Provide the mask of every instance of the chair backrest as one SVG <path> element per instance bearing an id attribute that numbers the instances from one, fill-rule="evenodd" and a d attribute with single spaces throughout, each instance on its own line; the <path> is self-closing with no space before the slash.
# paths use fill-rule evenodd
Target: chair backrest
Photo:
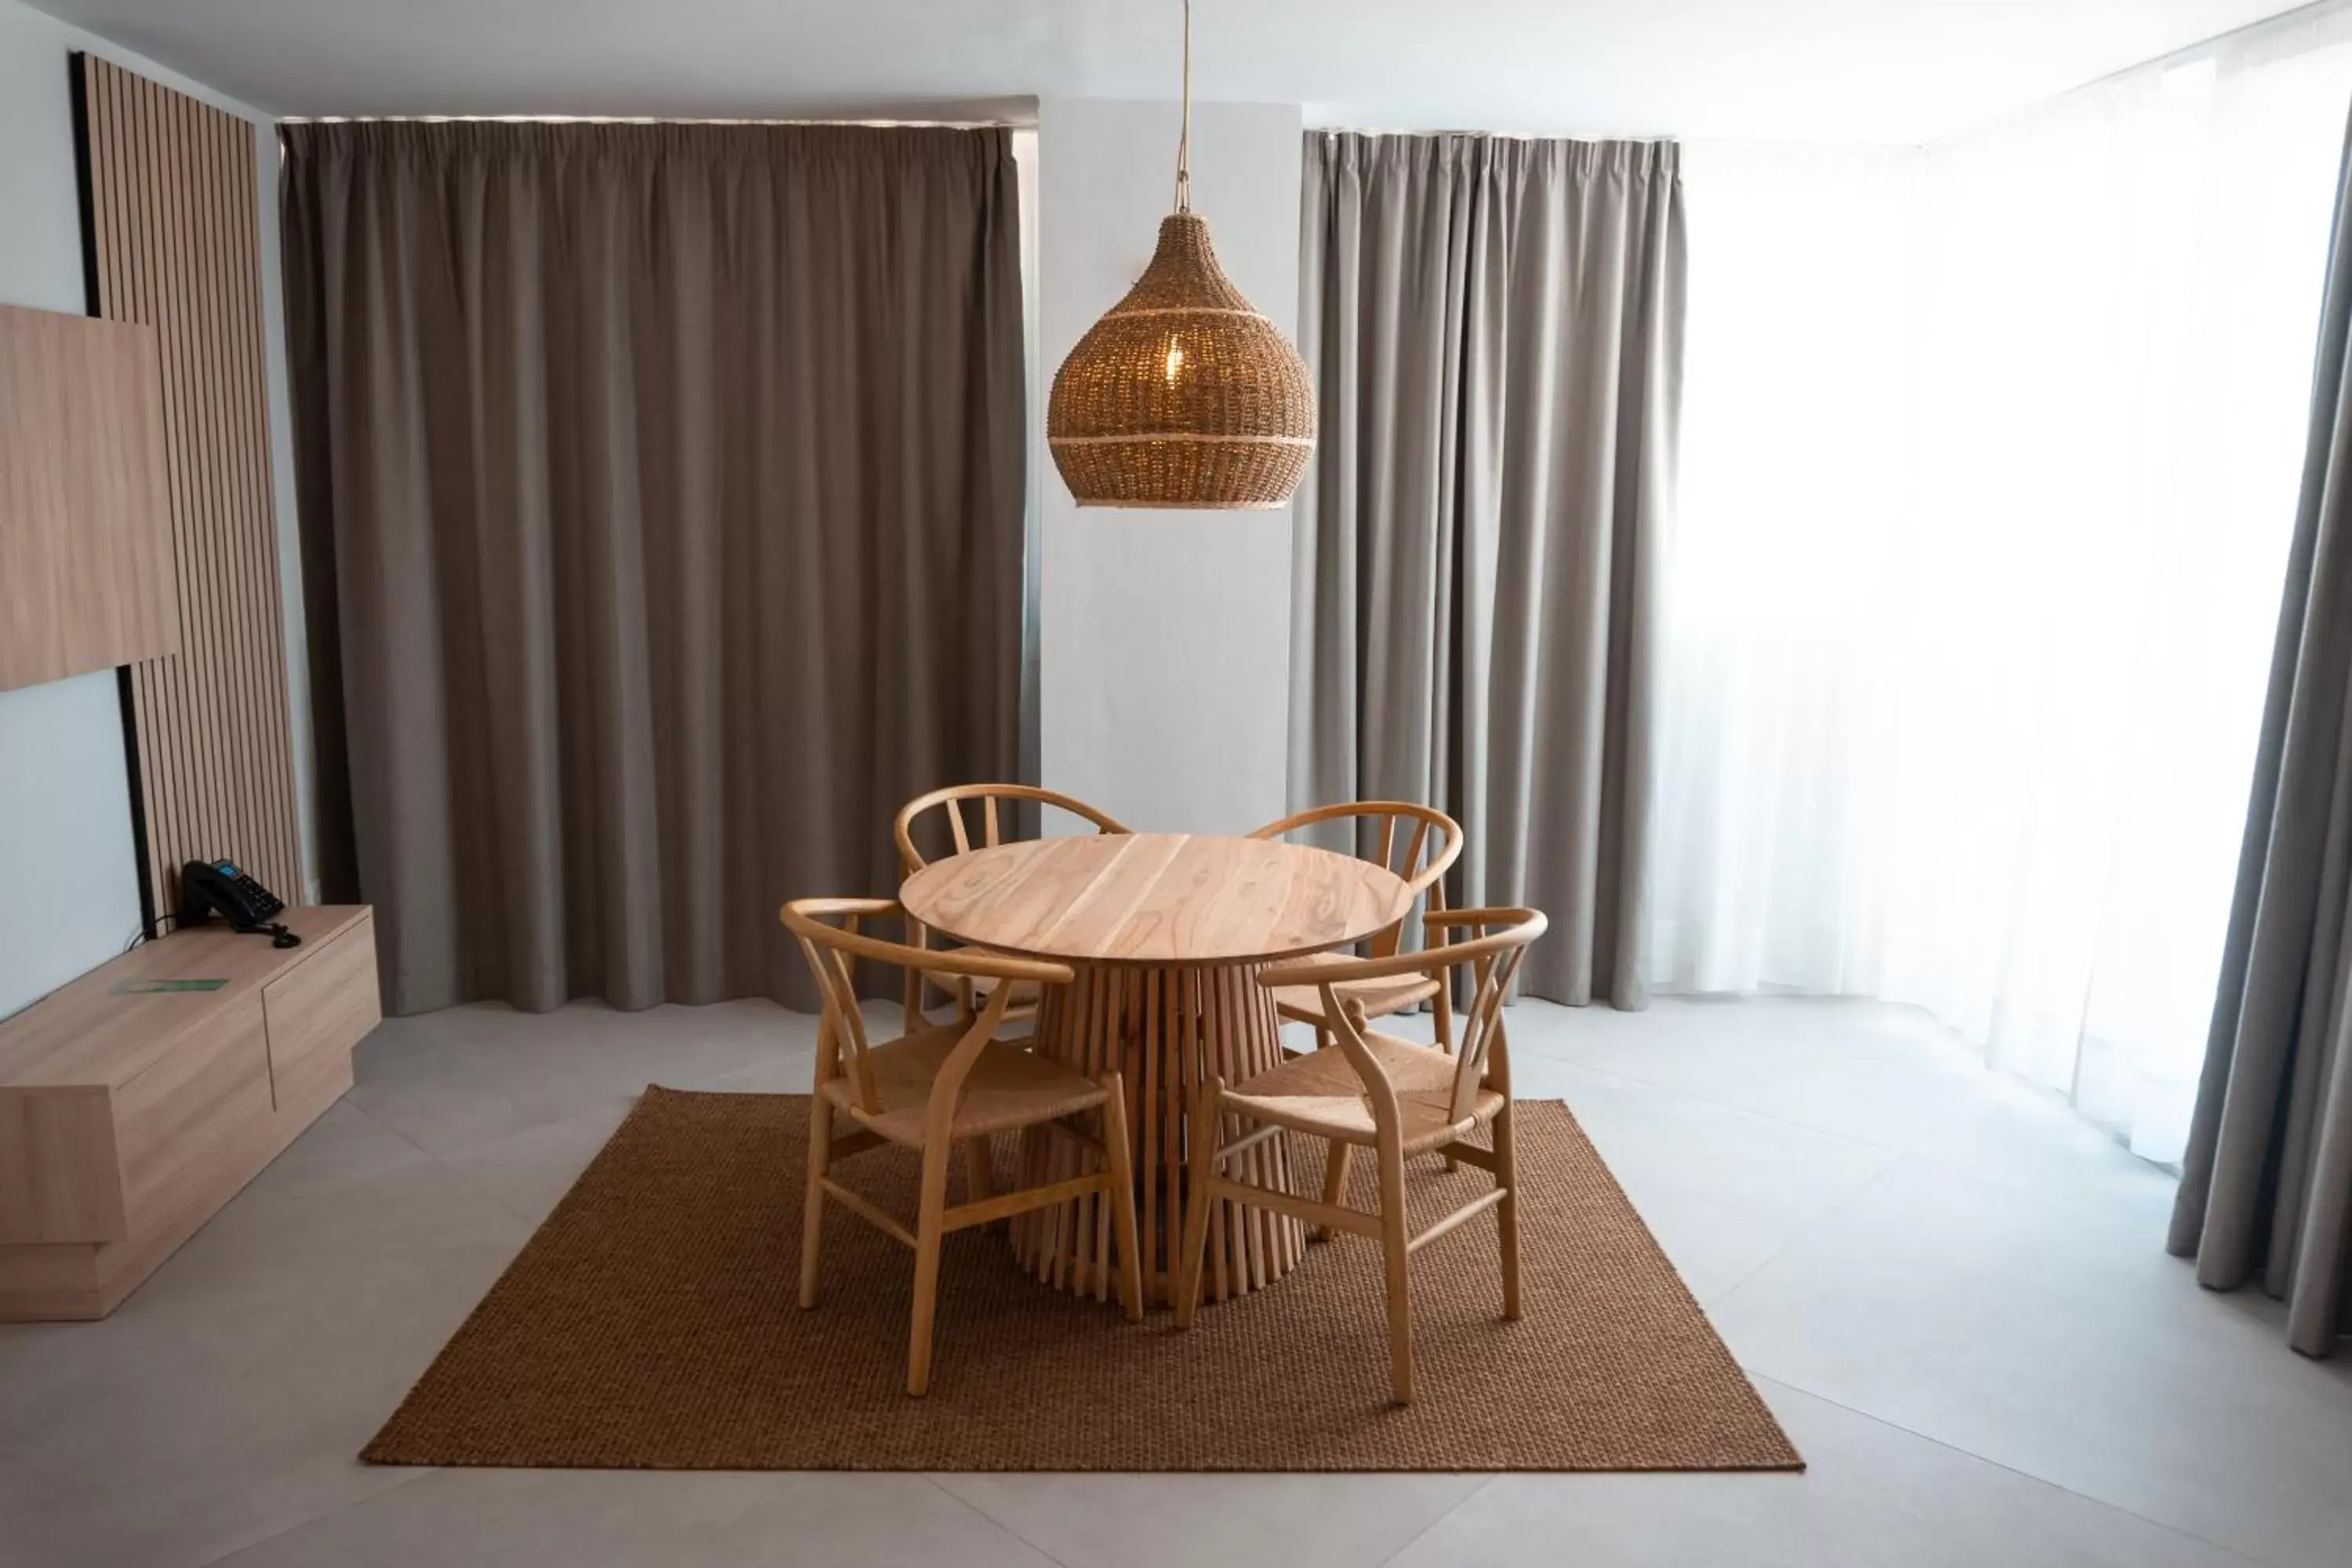
<path id="1" fill-rule="evenodd" d="M 1502 1010 L 1528 947 L 1548 928 L 1544 913 L 1528 908 L 1493 908 L 1459 911 L 1432 911 L 1423 918 L 1430 943 L 1423 952 L 1333 963 L 1278 964 L 1260 973 L 1259 984 L 1270 987 L 1302 984 L 1320 987 L 1325 1015 L 1333 1020 L 1338 1042 L 1369 1089 L 1379 1085 L 1372 1097 L 1376 1112 L 1384 1101 L 1394 1115 L 1393 1091 L 1365 1038 L 1367 1025 L 1361 1002 L 1341 999 L 1335 987 L 1409 973 L 1426 973 L 1446 984 L 1452 972 L 1467 972 L 1470 995 L 1454 1043 L 1456 1060 L 1448 1116 L 1456 1122 L 1468 1115 L 1478 1088 L 1491 1079 L 1507 1085 L 1508 1059 Z"/>
<path id="2" fill-rule="evenodd" d="M 950 785 L 919 795 L 901 807 L 894 820 L 894 836 L 900 856 L 903 874 L 910 875 L 929 863 L 915 841 L 925 814 L 936 808 L 944 814 L 952 847 L 946 853 L 963 854 L 975 847 L 967 816 L 968 803 L 977 801 L 980 805 L 980 847 L 1001 844 L 1005 825 L 1001 802 L 1034 802 L 1055 806 L 1090 822 L 1104 834 L 1126 834 L 1132 831 L 1100 809 L 1066 795 L 1034 785 L 1000 783 Z"/>
<path id="3" fill-rule="evenodd" d="M 839 1072 L 850 1077 L 860 1109 L 872 1115 L 884 1110 L 869 1058 L 869 1043 L 854 982 L 854 963 L 862 958 L 912 971 L 1001 979 L 987 1005 L 973 1019 L 941 1069 L 939 1081 L 952 1097 L 971 1060 L 995 1033 L 1013 994 L 1012 981 L 1027 980 L 1043 984 L 1066 984 L 1075 977 L 1068 965 L 963 949 L 940 952 L 866 935 L 861 928 L 869 920 L 906 920 L 904 908 L 891 899 L 814 898 L 791 900 L 782 907 L 781 921 L 797 940 L 818 984 L 824 1003 L 815 1079 L 820 1085 Z"/>
<path id="4" fill-rule="evenodd" d="M 1444 909 L 1444 876 L 1462 853 L 1464 829 L 1446 814 L 1416 803 L 1391 801 L 1358 801 L 1322 806 L 1297 813 L 1255 830 L 1248 837 L 1275 840 L 1303 829 L 1344 819 L 1354 819 L 1355 854 L 1397 874 L 1417 901 L 1426 892 L 1431 910 Z M 1414 906 L 1409 902 L 1398 921 L 1370 937 L 1364 947 L 1370 957 L 1386 957 L 1398 952 L 1405 919 Z"/>

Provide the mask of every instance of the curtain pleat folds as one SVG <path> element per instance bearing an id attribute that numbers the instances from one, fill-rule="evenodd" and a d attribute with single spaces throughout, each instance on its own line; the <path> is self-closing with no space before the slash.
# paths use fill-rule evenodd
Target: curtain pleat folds
<path id="1" fill-rule="evenodd" d="M 1426 801 L 1458 817 L 1468 837 L 1454 881 L 1456 905 L 1533 903 L 1550 912 L 1553 930 L 1522 971 L 1528 990 L 1563 1002 L 1643 1005 L 1643 839 L 1653 798 L 1660 575 L 1670 518 L 1682 358 L 1685 256 L 1677 149 L 1673 143 L 1310 132 L 1305 141 L 1300 346 L 1318 383 L 1323 435 L 1297 505 L 1289 776 L 1294 806 L 1373 796 Z"/>
<path id="2" fill-rule="evenodd" d="M 625 1008 L 759 994 L 814 1002 L 775 917 L 786 896 L 893 889 L 888 820 L 898 801 L 942 781 L 1007 774 L 1016 767 L 1024 431 L 1016 183 L 1008 132 L 738 124 L 295 123 L 283 131 L 287 286 L 317 728 L 325 893 L 375 904 L 389 1006 L 402 1014 L 485 997 L 535 1010 L 593 995 Z"/>
<path id="3" fill-rule="evenodd" d="M 2352 132 L 2347 132 L 2315 369 L 2305 468 L 2233 906 L 2209 1042 L 2169 1239 L 2174 1253 L 2195 1258 L 2199 1280 L 2221 1289 L 2255 1279 L 2288 1303 L 2287 1339 L 2305 1354 L 2328 1356 L 2352 1330 Z"/>

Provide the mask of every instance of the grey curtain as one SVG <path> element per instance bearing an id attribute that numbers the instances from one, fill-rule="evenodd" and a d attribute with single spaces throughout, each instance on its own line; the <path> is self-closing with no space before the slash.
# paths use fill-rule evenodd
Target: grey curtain
<path id="1" fill-rule="evenodd" d="M 1453 882 L 1454 902 L 1539 905 L 1553 925 L 1522 970 L 1528 990 L 1562 1002 L 1643 1005 L 1643 828 L 1652 807 L 1660 574 L 1671 516 L 1684 321 L 1684 219 L 1673 143 L 1309 132 L 1305 144 L 1299 340 L 1318 381 L 1322 421 L 1318 456 L 1297 501 L 1289 777 L 1294 806 L 1379 796 L 1429 802 L 1462 821 L 1467 840 Z"/>
<path id="2" fill-rule="evenodd" d="M 1006 132 L 797 126 L 369 122 L 285 128 L 284 231 L 329 895 L 374 903 L 390 1007 L 404 1013 L 483 997 L 539 1010 L 586 995 L 627 1007 L 762 994 L 809 1005 L 808 980 L 775 921 L 783 898 L 895 888 L 887 820 L 899 801 L 943 780 L 1004 775 L 1016 768 L 1024 435 L 1015 171 Z"/>
<path id="3" fill-rule="evenodd" d="M 2221 976 L 2169 1240 L 2173 1253 L 2194 1257 L 2200 1282 L 2230 1289 L 2253 1279 L 2288 1303 L 2287 1338 L 2310 1356 L 2328 1356 L 2352 1327 L 2352 139 L 2347 139 L 2315 369 L 2304 478 Z"/>

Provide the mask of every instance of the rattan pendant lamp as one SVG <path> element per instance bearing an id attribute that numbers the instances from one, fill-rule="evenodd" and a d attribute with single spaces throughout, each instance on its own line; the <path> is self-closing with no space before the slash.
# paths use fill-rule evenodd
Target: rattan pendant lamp
<path id="1" fill-rule="evenodd" d="M 1048 443 L 1056 466 L 1080 506 L 1176 509 L 1271 509 L 1287 503 L 1312 454 L 1317 427 L 1313 388 L 1301 356 L 1270 320 L 1255 310 L 1219 268 L 1204 221 L 1191 210 L 1189 168 L 1191 85 L 1191 3 L 1185 0 L 1183 104 L 1173 212 L 1162 220 L 1154 257 L 1127 296 L 1083 336 L 1055 374 L 1047 409 Z"/>

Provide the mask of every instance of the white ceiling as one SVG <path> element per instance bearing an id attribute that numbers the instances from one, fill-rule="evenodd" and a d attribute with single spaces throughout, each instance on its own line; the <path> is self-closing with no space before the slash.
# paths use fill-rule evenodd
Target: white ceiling
<path id="1" fill-rule="evenodd" d="M 1923 142 L 1955 133 L 2078 84 L 2293 7 L 2283 0 L 1196 0 L 1196 95 L 1205 100 L 1304 102 L 1309 124 L 1783 140 Z M 1036 97 L 1172 98 L 1178 83 L 1179 0 L 34 0 L 37 5 L 263 109 L 289 115 L 548 114 L 691 117 L 1024 118 Z"/>

